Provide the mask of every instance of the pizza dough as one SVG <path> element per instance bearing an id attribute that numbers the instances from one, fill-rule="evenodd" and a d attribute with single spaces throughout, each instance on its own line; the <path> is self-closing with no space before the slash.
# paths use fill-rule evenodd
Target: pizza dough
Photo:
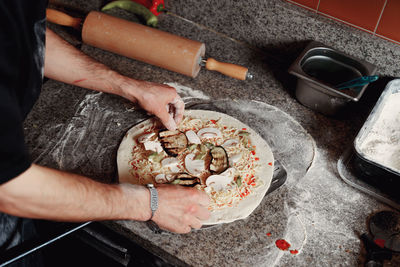
<path id="1" fill-rule="evenodd" d="M 229 127 L 233 127 L 239 129 L 245 128 L 248 133 L 252 144 L 256 146 L 256 152 L 259 159 L 259 166 L 257 169 L 256 174 L 261 181 L 261 185 L 255 188 L 250 194 L 245 197 L 234 206 L 212 211 L 211 216 L 208 220 L 203 222 L 204 225 L 210 225 L 222 223 L 227 223 L 248 217 L 261 202 L 269 188 L 272 179 L 274 166 L 274 158 L 271 150 L 267 143 L 257 133 L 241 122 L 234 118 L 225 114 L 213 111 L 199 110 L 185 110 L 185 116 L 206 120 L 219 120 L 219 124 Z M 131 173 L 131 166 L 130 162 L 132 158 L 132 148 L 136 145 L 135 138 L 141 134 L 151 126 L 158 123 L 155 118 L 151 118 L 134 126 L 127 132 L 122 141 L 118 150 L 117 157 L 117 161 L 119 180 L 120 182 L 135 183 L 139 183 Z M 141 183 L 151 183 L 154 181 L 150 180 Z"/>

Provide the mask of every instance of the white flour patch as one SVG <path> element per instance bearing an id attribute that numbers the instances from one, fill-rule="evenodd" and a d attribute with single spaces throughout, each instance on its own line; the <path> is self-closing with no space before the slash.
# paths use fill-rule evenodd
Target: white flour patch
<path id="1" fill-rule="evenodd" d="M 192 88 L 181 85 L 177 83 L 164 83 L 170 86 L 175 88 L 177 92 L 181 97 L 182 99 L 189 98 L 208 99 L 206 100 L 210 99 L 210 97 L 206 95 L 201 91 L 192 89 Z"/>
<path id="2" fill-rule="evenodd" d="M 384 166 L 392 169 L 400 173 L 400 93 L 397 93 L 390 96 L 384 105 L 370 131 L 360 145 L 360 151 L 365 154 L 365 157 Z"/>

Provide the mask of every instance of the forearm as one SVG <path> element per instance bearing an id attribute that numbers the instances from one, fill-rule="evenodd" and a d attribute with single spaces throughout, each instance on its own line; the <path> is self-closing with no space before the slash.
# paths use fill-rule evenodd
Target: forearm
<path id="1" fill-rule="evenodd" d="M 142 82 L 122 76 L 108 67 L 96 61 L 71 45 L 49 29 L 46 30 L 46 43 L 45 64 L 44 73 L 46 77 L 66 83 L 71 84 L 85 88 L 124 96 L 123 93 L 122 88 L 124 84 L 129 82 L 130 86 L 136 87 Z"/>
<path id="2" fill-rule="evenodd" d="M 81 176 L 34 165 L 27 170 L 27 171 L 10 181 L 0 186 L 0 211 L 17 216 L 63 221 L 81 221 L 115 219 L 147 220 L 150 213 L 149 204 L 149 194 L 147 189 L 142 186 L 131 186 L 125 187 L 118 185 L 111 185 L 99 183 L 95 181 Z"/>
<path id="3" fill-rule="evenodd" d="M 184 108 L 184 104 L 182 100 L 178 95 L 175 89 L 169 86 L 145 81 L 137 80 L 121 75 L 102 64 L 89 57 L 68 43 L 48 28 L 46 34 L 45 75 L 46 77 L 66 83 L 94 90 L 115 94 L 137 103 L 147 111 L 157 116 L 166 127 L 170 130 L 175 130 L 177 125 L 182 120 Z M 170 115 L 167 111 L 172 105 L 174 108 L 174 114 Z"/>

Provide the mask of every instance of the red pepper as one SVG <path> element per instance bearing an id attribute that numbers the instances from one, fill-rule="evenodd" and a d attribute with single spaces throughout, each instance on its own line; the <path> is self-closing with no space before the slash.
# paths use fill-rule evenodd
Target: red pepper
<path id="1" fill-rule="evenodd" d="M 296 255 L 294 254 L 298 254 L 298 250 L 294 249 L 295 250 L 290 250 L 290 253 Z"/>
<path id="2" fill-rule="evenodd" d="M 282 250 L 287 251 L 291 245 L 285 240 L 283 239 L 279 239 L 278 241 L 277 239 L 275 243 L 278 248 Z"/>
<path id="3" fill-rule="evenodd" d="M 163 11 L 165 11 L 165 7 L 164 0 L 130 0 L 140 4 L 141 4 L 149 9 L 153 14 L 157 16 Z"/>

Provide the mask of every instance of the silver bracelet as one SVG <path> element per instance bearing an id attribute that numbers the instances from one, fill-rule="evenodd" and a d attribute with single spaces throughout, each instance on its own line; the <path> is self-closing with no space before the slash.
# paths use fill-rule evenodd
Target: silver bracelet
<path id="1" fill-rule="evenodd" d="M 150 217 L 149 221 L 152 220 L 153 217 L 158 207 L 158 194 L 157 190 L 154 186 L 153 184 L 148 184 L 146 185 L 150 192 L 150 207 L 152 212 L 151 219 Z"/>

